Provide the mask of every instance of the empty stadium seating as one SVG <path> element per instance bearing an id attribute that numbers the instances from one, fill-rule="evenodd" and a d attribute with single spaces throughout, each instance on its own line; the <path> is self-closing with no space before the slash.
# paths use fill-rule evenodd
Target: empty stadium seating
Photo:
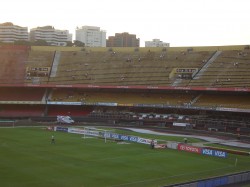
<path id="1" fill-rule="evenodd" d="M 0 115 L 15 116 L 47 116 L 63 115 L 84 116 L 89 115 L 93 109 L 93 106 L 97 107 L 98 103 L 103 103 L 108 105 L 114 103 L 120 106 L 146 105 L 144 106 L 161 105 L 171 106 L 176 111 L 180 108 L 196 107 L 204 110 L 214 108 L 229 108 L 246 109 L 248 112 L 250 108 L 249 97 L 247 94 L 239 94 L 235 91 L 231 92 L 206 91 L 207 88 L 242 88 L 247 93 L 250 83 L 250 63 L 249 49 L 244 49 L 244 46 L 225 48 L 221 47 L 213 48 L 167 48 L 163 50 L 162 48 L 112 48 L 79 48 L 33 47 L 30 49 L 15 48 L 11 49 L 0 49 L 0 85 L 0 101 L 2 105 Z M 194 75 L 193 79 L 189 78 L 185 79 L 178 76 L 177 69 L 197 69 L 197 74 Z M 87 89 L 88 86 L 106 86 L 106 89 Z M 169 90 L 156 90 L 149 88 L 152 87 L 168 87 Z M 204 88 L 201 92 L 194 88 Z M 77 102 L 82 106 L 73 106 Z M 30 105 L 33 101 L 34 109 Z M 168 91 L 176 89 L 180 91 Z M 127 87 L 132 86 L 128 89 L 123 89 Z M 130 89 L 133 85 L 135 89 Z M 154 111 L 160 109 L 156 107 Z M 67 104 L 73 101 L 73 104 Z M 43 106 L 36 106 L 39 104 Z"/>
<path id="2" fill-rule="evenodd" d="M 89 115 L 92 111 L 93 110 L 92 107 L 84 106 L 68 106 L 66 105 L 62 106 L 52 105 L 48 107 L 48 109 L 47 116 L 51 116 L 64 115 L 83 117 Z"/>
<path id="3" fill-rule="evenodd" d="M 215 61 L 211 63 L 209 67 L 207 67 L 202 76 L 198 79 L 191 80 L 189 84 L 187 85 L 194 86 L 217 87 L 239 87 L 241 88 L 248 87 L 250 83 L 250 72 L 249 74 L 250 65 L 249 60 L 250 62 L 250 55 L 248 50 L 240 51 L 242 50 L 231 50 L 229 51 L 222 51 L 221 53 Z"/>
<path id="4" fill-rule="evenodd" d="M 25 63 L 25 83 L 40 84 L 47 84 L 50 74 L 50 69 L 51 69 L 55 54 L 55 51 L 35 51 L 31 50 L 29 53 L 29 55 L 27 60 Z M 29 70 L 29 69 L 33 69 L 31 68 L 37 68 L 35 69 L 42 68 L 48 68 L 48 71 L 45 72 L 43 76 L 42 74 L 43 72 L 38 70 L 34 72 L 36 72 L 36 74 L 41 74 L 39 75 L 32 75 Z"/>
<path id="5" fill-rule="evenodd" d="M 0 87 L 0 101 L 39 101 L 41 102 L 43 98 L 45 93 L 45 89 L 43 88 L 24 88 L 6 87 Z"/>
<path id="6" fill-rule="evenodd" d="M 50 95 L 49 101 L 54 101 L 74 102 L 93 103 L 91 104 L 100 102 L 107 103 L 130 104 L 154 104 L 177 105 L 183 105 L 190 102 L 196 95 L 189 93 L 175 93 L 169 92 L 164 93 L 164 92 L 160 93 L 150 92 L 129 92 L 111 91 L 105 90 L 107 91 L 93 91 L 77 89 L 78 90 L 70 89 L 72 90 L 62 89 L 54 89 Z"/>
<path id="7" fill-rule="evenodd" d="M 108 52 L 110 51 L 102 52 L 75 51 L 71 52 L 61 52 L 60 62 L 57 69 L 57 76 L 49 79 L 51 84 L 80 84 L 103 85 L 162 85 L 166 86 L 171 85 L 172 81 L 169 77 L 169 75 L 173 68 L 201 68 L 203 59 L 208 59 L 211 55 L 213 53 L 209 51 L 184 53 L 179 51 L 175 52 L 135 52 Z"/>
<path id="8" fill-rule="evenodd" d="M 20 105 L 12 104 L 4 104 L 0 105 L 0 117 L 36 117 L 42 117 L 46 114 L 44 112 L 45 110 L 45 106 L 43 105 L 32 105 L 18 104 Z"/>
<path id="9" fill-rule="evenodd" d="M 0 55 L 1 68 L 0 71 L 0 82 L 5 84 L 12 83 L 41 84 L 72 84 L 123 86 L 133 85 L 136 86 L 182 86 L 222 87 L 238 87 L 243 88 L 250 84 L 249 63 L 250 58 L 249 53 L 249 49 L 230 49 L 221 50 L 221 54 L 207 67 L 204 68 L 205 64 L 212 57 L 216 50 L 203 48 L 198 50 L 190 50 L 170 49 L 163 50 L 157 49 L 153 50 L 140 48 L 137 51 L 130 48 L 106 50 L 104 49 L 99 50 L 91 49 L 81 50 L 73 48 L 60 51 L 56 57 L 56 48 L 35 48 L 28 51 L 22 50 L 18 50 L 14 48 L 13 50 L 1 50 Z M 174 68 L 197 68 L 199 72 L 202 68 L 204 72 L 200 77 L 192 79 L 180 79 L 170 75 Z M 45 68 L 49 68 L 48 73 L 46 72 L 44 76 L 30 76 L 27 72 L 27 68 Z M 53 69 L 53 75 L 50 73 Z"/>
<path id="10" fill-rule="evenodd" d="M 213 93 L 207 94 L 209 93 L 203 93 L 205 94 L 201 94 L 199 98 L 194 105 L 194 106 L 213 107 L 217 107 L 236 108 L 246 108 L 244 109 L 250 108 L 250 98 L 249 94 L 243 94 L 245 95 L 239 94 L 229 94 Z"/>
<path id="11" fill-rule="evenodd" d="M 28 56 L 28 51 L 21 48 L 6 48 L 2 47 L 0 50 L 0 66 L 1 64 L 0 73 L 0 84 L 17 84 L 24 83 L 25 71 L 25 62 Z"/>

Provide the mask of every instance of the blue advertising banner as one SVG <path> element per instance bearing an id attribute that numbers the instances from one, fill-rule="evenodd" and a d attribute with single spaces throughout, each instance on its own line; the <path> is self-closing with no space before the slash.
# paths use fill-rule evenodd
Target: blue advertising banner
<path id="1" fill-rule="evenodd" d="M 202 150 L 202 154 L 205 155 L 213 156 L 222 158 L 226 158 L 227 157 L 227 153 L 223 151 L 215 150 L 204 148 Z"/>
<path id="2" fill-rule="evenodd" d="M 115 139 L 119 139 L 119 134 L 113 133 L 111 134 L 111 138 Z"/>
<path id="3" fill-rule="evenodd" d="M 128 141 L 138 143 L 146 144 L 150 144 L 152 140 L 150 139 L 143 138 L 135 136 L 124 135 L 115 133 L 108 132 L 92 129 L 91 130 L 87 129 L 74 128 L 58 127 L 60 126 L 54 128 L 55 131 L 67 132 L 70 133 L 83 134 L 92 136 L 96 136 L 104 138 L 110 138 L 118 140 Z M 155 140 L 156 144 L 158 143 Z"/>
<path id="4" fill-rule="evenodd" d="M 56 131 L 68 132 L 68 128 L 64 127 L 56 127 L 55 130 Z"/>
<path id="5" fill-rule="evenodd" d="M 126 135 L 120 135 L 120 140 L 128 141 L 129 139 L 130 138 Z"/>
<path id="6" fill-rule="evenodd" d="M 98 134 L 102 137 L 117 139 L 118 140 L 129 141 L 137 143 L 149 144 L 151 143 L 151 139 L 147 139 L 134 136 L 124 135 L 115 133 L 105 132 L 107 133 L 103 132 L 101 132 Z"/>
<path id="7" fill-rule="evenodd" d="M 138 142 L 138 137 L 133 136 L 129 136 L 129 141 L 134 142 Z"/>
<path id="8" fill-rule="evenodd" d="M 101 106 L 117 106 L 117 103 L 111 103 L 101 102 L 97 102 L 96 105 Z"/>
<path id="9" fill-rule="evenodd" d="M 225 158 L 227 157 L 227 153 L 223 151 L 215 150 L 214 151 L 214 156 L 218 157 Z"/>
<path id="10" fill-rule="evenodd" d="M 52 101 L 48 101 L 47 104 L 52 105 L 82 105 L 82 102 L 62 102 Z"/>

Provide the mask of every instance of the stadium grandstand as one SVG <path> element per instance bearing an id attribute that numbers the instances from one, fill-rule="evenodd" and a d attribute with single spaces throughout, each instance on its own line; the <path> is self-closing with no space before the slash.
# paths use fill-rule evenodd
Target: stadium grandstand
<path id="1" fill-rule="evenodd" d="M 186 47 L 152 48 L 94 48 L 68 47 L 8 46 L 0 46 L 0 114 L 1 118 L 24 118 L 41 119 L 54 118 L 58 115 L 69 115 L 73 117 L 79 122 L 87 120 L 92 121 L 111 121 L 115 123 L 132 122 L 136 125 L 157 125 L 172 129 L 181 129 L 174 123 L 190 124 L 184 129 L 193 130 L 200 129 L 210 131 L 220 131 L 232 133 L 236 135 L 240 134 L 249 137 L 250 133 L 250 73 L 250 51 L 249 46 Z"/>

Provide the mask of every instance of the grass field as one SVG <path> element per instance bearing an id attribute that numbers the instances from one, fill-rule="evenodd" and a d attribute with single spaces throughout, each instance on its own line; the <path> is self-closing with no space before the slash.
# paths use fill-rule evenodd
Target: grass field
<path id="1" fill-rule="evenodd" d="M 250 156 L 237 156 L 238 161 L 235 167 L 235 161 L 236 155 L 231 155 L 226 159 L 197 155 L 193 153 L 179 152 L 181 151 L 167 149 L 151 150 L 148 145 L 134 143 L 128 144 L 118 144 L 115 142 L 109 142 L 105 144 L 103 140 L 92 138 L 83 139 L 81 135 L 62 133 L 64 132 L 54 132 L 48 131 L 41 127 L 34 128 L 0 128 L 0 186 L 9 187 L 44 187 L 98 187 L 107 186 L 111 187 L 140 186 L 159 186 L 209 177 L 243 171 L 250 170 Z M 51 144 L 50 139 L 53 134 L 56 140 L 56 144 Z M 152 137 L 152 135 L 142 135 L 145 137 Z"/>

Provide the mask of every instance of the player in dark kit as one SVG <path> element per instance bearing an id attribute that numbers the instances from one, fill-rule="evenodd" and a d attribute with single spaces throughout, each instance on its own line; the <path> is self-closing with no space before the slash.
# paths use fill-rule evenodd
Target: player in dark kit
<path id="1" fill-rule="evenodd" d="M 152 140 L 150 144 L 151 149 L 154 149 L 155 145 L 154 140 Z"/>

